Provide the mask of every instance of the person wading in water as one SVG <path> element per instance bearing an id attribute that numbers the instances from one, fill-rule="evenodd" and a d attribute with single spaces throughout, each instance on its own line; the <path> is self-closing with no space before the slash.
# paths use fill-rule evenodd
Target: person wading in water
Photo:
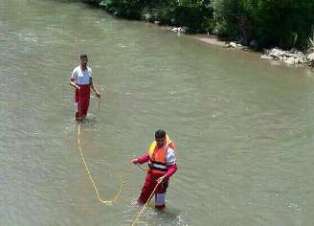
<path id="1" fill-rule="evenodd" d="M 147 153 L 130 161 L 134 164 L 142 164 L 148 162 L 149 169 L 147 173 L 144 185 L 143 184 L 142 190 L 137 202 L 142 205 L 146 203 L 151 196 L 155 188 L 155 208 L 160 209 L 165 208 L 165 199 L 167 187 L 168 187 L 169 179 L 176 171 L 177 169 L 175 153 L 175 145 L 170 139 L 164 130 L 159 129 L 155 133 L 155 140 L 150 146 Z"/>
<path id="2" fill-rule="evenodd" d="M 97 89 L 94 87 L 92 76 L 92 72 L 91 68 L 87 66 L 88 60 L 88 58 L 86 54 L 82 54 L 81 56 L 80 54 L 80 65 L 75 68 L 74 69 L 70 78 L 70 85 L 75 88 L 75 96 L 74 96 L 76 112 L 75 115 L 75 119 L 78 121 L 85 119 L 88 111 L 90 99 L 90 89 L 92 89 L 95 93 L 98 98 L 101 96 Z"/>

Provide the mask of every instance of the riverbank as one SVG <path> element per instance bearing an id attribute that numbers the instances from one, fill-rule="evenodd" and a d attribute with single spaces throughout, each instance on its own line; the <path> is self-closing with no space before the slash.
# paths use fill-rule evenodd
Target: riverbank
<path id="1" fill-rule="evenodd" d="M 192 36 L 197 40 L 207 44 L 256 52 L 261 54 L 262 59 L 281 62 L 288 65 L 301 65 L 314 66 L 314 41 L 313 30 L 311 27 L 314 22 L 310 23 L 302 17 L 297 20 L 290 21 L 294 15 L 299 15 L 299 11 L 302 7 L 314 12 L 314 4 L 310 4 L 306 7 L 305 3 L 297 9 L 291 8 L 289 4 L 283 4 L 279 6 L 270 2 L 260 5 L 261 9 L 247 8 L 239 3 L 230 4 L 226 1 L 220 0 L 213 4 L 202 2 L 193 5 L 179 1 L 175 3 L 164 1 L 161 5 L 156 2 L 151 1 L 141 4 L 138 2 L 126 2 L 103 0 L 86 0 L 82 2 L 88 3 L 103 9 L 115 17 L 130 20 L 138 20 L 157 25 L 165 29 L 182 34 L 187 33 Z M 281 15 L 283 11 L 291 16 L 286 21 L 280 20 L 276 17 L 277 14 Z M 268 7 L 273 7 L 276 13 L 267 11 Z M 219 40 L 222 37 L 227 40 L 232 40 L 227 42 Z M 229 12 L 240 13 L 238 17 Z M 290 26 L 282 26 L 286 23 Z M 258 20 L 253 15 L 258 16 Z M 305 52 L 300 52 L 301 48 Z"/>
<path id="2" fill-rule="evenodd" d="M 184 27 L 188 33 L 207 33 L 214 34 L 229 40 L 236 40 L 241 44 L 249 46 L 253 45 L 257 49 L 276 47 L 287 50 L 294 48 L 305 50 L 310 46 L 309 41 L 313 38 L 314 10 L 314 1 L 300 0 L 297 2 L 288 1 L 284 2 L 257 0 L 239 1 L 221 0 L 211 1 L 186 1 L 168 0 L 158 1 L 154 0 L 140 1 L 96 0 L 80 0 L 102 8 L 111 14 L 120 18 L 124 18 L 132 20 L 139 20 L 152 22 L 156 21 L 163 25 L 179 27 Z"/>
<path id="3" fill-rule="evenodd" d="M 176 32 L 179 35 L 186 35 L 192 38 L 197 41 L 204 43 L 208 45 L 213 45 L 225 48 L 231 48 L 246 52 L 254 52 L 260 55 L 261 60 L 268 60 L 271 62 L 280 62 L 286 65 L 302 66 L 314 68 L 314 50 L 310 49 L 305 52 L 300 51 L 296 49 L 287 50 L 283 50 L 279 48 L 275 47 L 275 48 L 259 50 L 254 47 L 254 42 L 249 46 L 242 45 L 234 41 L 225 41 L 220 39 L 217 35 L 209 34 L 187 34 L 184 27 L 158 26 L 163 30 L 167 30 L 172 32 Z M 159 24 L 155 23 L 157 25 Z"/>

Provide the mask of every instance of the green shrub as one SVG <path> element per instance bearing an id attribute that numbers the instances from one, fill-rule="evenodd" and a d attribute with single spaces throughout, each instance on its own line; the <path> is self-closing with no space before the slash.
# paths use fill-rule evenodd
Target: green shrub
<path id="1" fill-rule="evenodd" d="M 266 47 L 277 46 L 288 49 L 293 47 L 302 48 L 306 48 L 314 23 L 314 0 L 82 0 L 82 1 L 102 6 L 109 12 L 117 16 L 131 19 L 151 21 L 159 21 L 160 23 L 175 26 L 186 26 L 189 32 L 210 32 L 231 40 L 237 40 L 247 45 L 251 40 L 256 40 L 260 47 Z"/>

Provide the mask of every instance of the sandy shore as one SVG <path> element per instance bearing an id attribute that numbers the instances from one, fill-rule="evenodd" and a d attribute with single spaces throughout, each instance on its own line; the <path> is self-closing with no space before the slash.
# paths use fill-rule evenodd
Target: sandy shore
<path id="1" fill-rule="evenodd" d="M 217 37 L 218 36 L 212 35 L 206 35 L 198 34 L 196 35 L 191 35 L 192 37 L 193 38 L 197 40 L 205 43 L 210 45 L 214 45 L 224 47 L 226 47 L 226 42 L 224 41 L 219 40 Z"/>

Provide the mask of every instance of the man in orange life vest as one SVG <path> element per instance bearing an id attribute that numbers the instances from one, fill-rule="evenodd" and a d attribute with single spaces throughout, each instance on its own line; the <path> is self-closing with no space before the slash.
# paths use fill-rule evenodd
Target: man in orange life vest
<path id="1" fill-rule="evenodd" d="M 138 199 L 138 204 L 145 204 L 148 200 L 157 185 L 155 192 L 155 208 L 159 209 L 163 209 L 165 206 L 165 197 L 170 177 L 175 173 L 177 169 L 175 153 L 175 146 L 168 136 L 164 130 L 159 129 L 155 133 L 155 140 L 150 146 L 147 153 L 130 161 L 135 164 L 142 164 L 148 162 L 149 169 L 147 173 L 144 185 L 143 185 L 141 193 Z"/>
<path id="2" fill-rule="evenodd" d="M 70 80 L 70 85 L 75 88 L 75 102 L 76 110 L 75 117 L 77 121 L 81 121 L 82 120 L 86 117 L 88 110 L 90 98 L 90 89 L 92 89 L 95 93 L 98 98 L 100 98 L 100 94 L 96 88 L 94 86 L 92 78 L 92 72 L 91 68 L 87 66 L 88 58 L 86 54 L 82 54 L 81 56 L 80 54 L 80 65 L 75 68 L 72 73 Z"/>

